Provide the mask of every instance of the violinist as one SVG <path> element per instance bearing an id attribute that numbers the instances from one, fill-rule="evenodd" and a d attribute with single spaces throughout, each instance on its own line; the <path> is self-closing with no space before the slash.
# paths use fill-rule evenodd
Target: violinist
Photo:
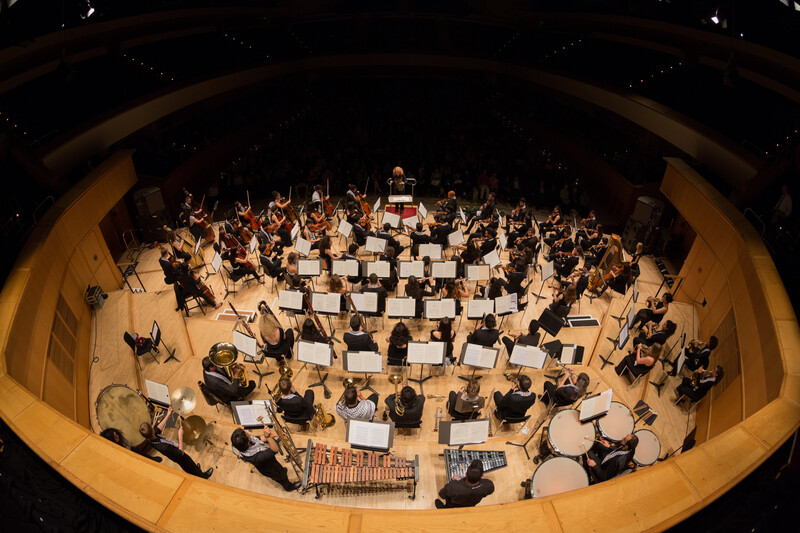
<path id="1" fill-rule="evenodd" d="M 477 262 L 481 257 L 481 256 L 476 243 L 473 241 L 466 244 L 465 248 L 460 255 L 460 257 L 464 264 L 473 264 Z"/>
<path id="2" fill-rule="evenodd" d="M 489 228 L 486 233 L 486 237 L 484 241 L 481 245 L 479 249 L 479 253 L 480 257 L 484 256 L 495 250 L 498 244 L 496 236 L 496 229 Z"/>
<path id="3" fill-rule="evenodd" d="M 170 284 L 174 284 L 177 279 L 178 275 L 177 267 L 181 262 L 169 253 L 169 251 L 165 248 L 161 248 L 161 256 L 159 259 L 159 264 L 165 276 L 165 283 Z"/>
<path id="4" fill-rule="evenodd" d="M 445 248 L 449 245 L 448 236 L 453 230 L 450 221 L 443 220 L 438 226 L 434 226 L 431 230 L 431 243 L 438 244 L 444 248 Z"/>
<path id="5" fill-rule="evenodd" d="M 558 276 L 564 278 L 569 276 L 578 265 L 581 257 L 583 256 L 583 250 L 579 245 L 570 252 L 560 252 L 556 254 L 554 266 L 554 270 Z"/>
<path id="6" fill-rule="evenodd" d="M 518 205 L 509 215 L 507 219 L 507 224 L 505 228 L 506 233 L 510 233 L 513 228 L 525 224 L 528 217 L 528 210 L 525 198 L 520 198 Z"/>
<path id="7" fill-rule="evenodd" d="M 603 237 L 601 242 L 588 248 L 582 246 L 583 250 L 587 251 L 585 258 L 585 264 L 589 267 L 598 266 L 608 249 L 609 245 L 608 237 Z M 586 243 L 586 240 L 582 241 Z"/>
<path id="8" fill-rule="evenodd" d="M 598 224 L 595 229 L 587 228 L 584 231 L 586 238 L 581 239 L 580 242 L 581 246 L 585 249 L 589 249 L 593 246 L 599 244 L 604 237 L 603 230 L 603 226 Z"/>
<path id="9" fill-rule="evenodd" d="M 419 255 L 419 244 L 427 244 L 431 243 L 431 236 L 425 233 L 423 229 L 423 224 L 418 222 L 415 231 L 410 233 L 411 247 L 411 254 L 414 259 L 417 259 Z"/>
<path id="10" fill-rule="evenodd" d="M 571 310 L 572 306 L 577 300 L 577 286 L 573 283 L 569 283 L 565 289 L 556 288 L 553 292 L 553 300 L 549 306 L 550 310 L 557 315 L 562 316 L 567 316 Z"/>
<path id="11" fill-rule="evenodd" d="M 598 224 L 595 214 L 594 210 L 590 210 L 589 214 L 587 218 L 581 221 L 582 226 L 576 233 L 574 241 L 576 245 L 581 243 L 582 240 L 588 238 L 587 230 L 591 230 L 593 231 L 597 228 Z"/>
<path id="12" fill-rule="evenodd" d="M 302 230 L 303 238 L 310 242 L 311 242 L 311 250 L 318 249 L 319 245 L 320 238 L 317 236 L 317 232 L 312 230 L 313 219 L 310 217 L 308 217 Z"/>
<path id="13" fill-rule="evenodd" d="M 551 231 L 554 226 L 562 225 L 562 218 L 559 206 L 555 206 L 552 214 L 543 222 L 539 224 L 539 229 L 541 234 L 543 235 Z"/>
<path id="14" fill-rule="evenodd" d="M 383 225 L 383 230 L 376 232 L 376 237 L 387 240 L 387 249 L 390 245 L 390 247 L 394 248 L 395 253 L 395 257 L 399 257 L 405 249 L 405 247 L 399 243 L 399 241 L 392 236 L 390 232 L 391 230 L 391 226 L 388 222 Z"/>
<path id="15" fill-rule="evenodd" d="M 276 252 L 273 258 L 269 257 L 268 244 L 260 244 L 258 249 L 259 251 L 259 261 L 263 268 L 263 269 L 270 277 L 275 278 L 282 276 L 286 269 L 281 266 L 281 259 Z"/>
<path id="16" fill-rule="evenodd" d="M 512 248 L 520 246 L 524 249 L 527 245 L 533 248 L 538 244 L 538 239 L 535 235 L 535 230 L 532 225 L 532 217 L 530 213 L 519 223 L 510 222 L 507 226 L 511 227 L 506 229 L 507 247 Z M 532 240 L 533 246 L 528 245 Z"/>
<path id="17" fill-rule="evenodd" d="M 683 378 L 682 383 L 675 390 L 677 397 L 686 396 L 693 402 L 697 402 L 703 398 L 714 385 L 721 381 L 724 376 L 723 368 L 718 365 L 713 370 L 694 373 L 691 378 Z"/>
<path id="18" fill-rule="evenodd" d="M 184 298 L 195 297 L 201 299 L 216 309 L 220 308 L 222 304 L 215 301 L 214 296 L 210 289 L 202 283 L 194 272 L 190 272 L 189 267 L 187 263 L 183 263 L 178 266 L 178 274 L 177 281 L 182 290 Z"/>
<path id="19" fill-rule="evenodd" d="M 490 192 L 486 201 L 471 219 L 465 233 L 470 233 L 474 224 L 482 220 L 488 220 L 495 211 L 496 201 L 495 193 Z"/>
<path id="20" fill-rule="evenodd" d="M 451 190 L 452 191 L 448 191 L 447 198 L 437 202 L 437 206 L 439 206 L 443 212 L 449 212 L 454 213 L 458 210 L 456 195 L 455 191 Z"/>
<path id="21" fill-rule="evenodd" d="M 432 287 L 430 278 L 423 278 L 419 280 L 413 275 L 408 277 L 405 289 L 405 295 L 415 299 L 415 307 L 416 305 L 415 317 L 418 318 L 422 317 L 423 311 L 423 298 L 434 296 L 433 290 L 427 290 Z"/>
<path id="22" fill-rule="evenodd" d="M 555 228 L 544 237 L 543 242 L 551 248 L 551 253 L 553 252 L 552 248 L 553 248 L 555 242 L 560 241 L 569 240 L 571 233 L 571 228 L 570 226 L 562 228 Z"/>
<path id="23" fill-rule="evenodd" d="M 575 245 L 570 238 L 571 228 L 564 228 L 560 235 L 560 240 L 553 240 L 551 245 L 548 257 L 548 261 L 554 261 L 558 258 L 560 254 L 564 255 L 572 253 Z M 545 242 L 547 243 L 548 239 L 546 237 Z"/>
<path id="24" fill-rule="evenodd" d="M 493 212 L 490 216 L 488 222 L 482 225 L 479 225 L 475 230 L 468 238 L 468 241 L 473 240 L 477 238 L 482 238 L 486 237 L 489 230 L 495 230 L 495 235 L 499 227 L 499 217 L 497 213 Z"/>

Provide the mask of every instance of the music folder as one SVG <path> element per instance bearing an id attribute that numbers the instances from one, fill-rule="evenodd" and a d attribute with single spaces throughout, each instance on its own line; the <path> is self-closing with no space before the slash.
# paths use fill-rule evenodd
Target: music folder
<path id="1" fill-rule="evenodd" d="M 340 234 L 346 238 L 349 238 L 351 234 L 353 226 L 346 220 L 340 220 L 337 230 Z"/>
<path id="2" fill-rule="evenodd" d="M 426 299 L 423 301 L 424 307 L 424 315 L 426 319 L 435 320 L 439 320 L 446 317 L 454 320 L 456 316 L 456 301 L 452 298 L 447 298 L 445 299 Z"/>
<path id="3" fill-rule="evenodd" d="M 351 312 L 357 311 L 362 314 L 376 314 L 378 310 L 378 297 L 377 293 L 372 292 L 354 293 L 349 293 L 350 298 L 347 302 L 348 308 Z M 354 306 L 355 306 L 355 311 L 349 303 L 351 299 Z"/>
<path id="4" fill-rule="evenodd" d="M 343 368 L 347 372 L 374 374 L 380 374 L 382 371 L 382 357 L 380 353 L 369 351 L 344 351 Z"/>
<path id="5" fill-rule="evenodd" d="M 346 441 L 350 444 L 352 448 L 379 451 L 386 451 L 390 450 L 393 444 L 394 428 L 394 422 L 390 421 L 386 422 L 355 420 L 357 419 L 350 419 L 346 421 Z"/>
<path id="6" fill-rule="evenodd" d="M 440 429 L 439 433 L 438 444 L 453 446 L 458 446 L 472 444 L 478 444 L 486 442 L 488 437 L 490 419 L 486 418 L 484 419 L 469 420 L 455 421 L 457 420 L 448 421 L 442 420 L 439 425 Z"/>
<path id="7" fill-rule="evenodd" d="M 420 260 L 412 261 L 398 261 L 398 275 L 400 279 L 405 279 L 412 275 L 418 278 L 418 279 L 424 277 L 424 262 Z"/>
<path id="8" fill-rule="evenodd" d="M 297 270 L 298 268 L 298 275 L 303 276 L 309 276 L 316 277 L 321 275 L 322 271 L 322 261 L 319 257 L 314 259 L 298 259 Z"/>
<path id="9" fill-rule="evenodd" d="M 454 261 L 436 261 L 431 263 L 431 277 L 438 279 L 452 279 L 456 278 L 457 263 Z"/>
<path id="10" fill-rule="evenodd" d="M 517 293 L 513 293 L 499 297 L 495 299 L 495 311 L 498 316 L 502 316 L 519 312 L 518 311 L 517 298 Z"/>
<path id="11" fill-rule="evenodd" d="M 331 274 L 336 274 L 342 276 L 359 276 L 359 261 L 356 259 L 338 259 L 332 261 L 331 266 L 332 271 Z"/>
<path id="12" fill-rule="evenodd" d="M 455 246 L 462 245 L 465 241 L 462 229 L 458 229 L 448 235 L 448 242 L 450 246 Z"/>
<path id="13" fill-rule="evenodd" d="M 415 317 L 416 313 L 416 299 L 409 297 L 403 297 L 399 298 L 386 298 L 386 308 L 387 318 L 405 318 L 410 319 Z"/>
<path id="14" fill-rule="evenodd" d="M 263 424 L 257 419 L 262 416 L 265 424 L 271 427 L 273 423 L 267 408 L 267 403 L 274 408 L 271 400 L 265 400 L 241 401 L 232 401 L 230 405 L 233 418 L 235 423 L 246 429 L 258 429 L 263 427 Z"/>
<path id="15" fill-rule="evenodd" d="M 332 365 L 332 346 L 326 343 L 312 342 L 301 340 L 298 342 L 297 355 L 297 360 L 303 363 L 307 363 L 322 366 L 328 367 Z"/>
<path id="16" fill-rule="evenodd" d="M 365 248 L 368 252 L 377 253 L 384 253 L 388 240 L 371 236 L 367 236 L 366 239 Z"/>
<path id="17" fill-rule="evenodd" d="M 145 386 L 147 397 L 153 403 L 163 407 L 167 407 L 171 406 L 169 387 L 165 384 L 145 379 Z"/>
<path id="18" fill-rule="evenodd" d="M 462 364 L 487 369 L 491 369 L 495 368 L 499 353 L 499 349 L 479 345 L 465 342 L 462 346 L 461 359 Z"/>
<path id="19" fill-rule="evenodd" d="M 284 310 L 299 311 L 303 310 L 304 297 L 302 292 L 293 290 L 279 290 L 279 308 Z"/>
<path id="20" fill-rule="evenodd" d="M 257 352 L 257 343 L 255 338 L 245 333 L 238 330 L 233 330 L 233 343 L 239 352 L 243 353 L 245 357 L 254 358 Z"/>
<path id="21" fill-rule="evenodd" d="M 467 318 L 473 320 L 482 319 L 485 315 L 494 313 L 494 305 L 495 301 L 490 299 L 472 299 L 467 301 Z"/>
<path id="22" fill-rule="evenodd" d="M 509 359 L 509 363 L 525 367 L 537 369 L 543 369 L 547 354 L 548 353 L 537 347 L 520 344 L 514 344 L 512 352 Z"/>
<path id="23" fill-rule="evenodd" d="M 446 353 L 446 343 L 439 341 L 432 341 L 428 342 L 420 341 L 408 341 L 407 364 L 423 364 L 440 365 L 444 364 L 444 360 Z"/>
<path id="24" fill-rule="evenodd" d="M 384 211 L 382 219 L 383 224 L 389 223 L 392 228 L 399 228 L 401 223 L 401 218 L 398 214 L 388 211 Z"/>
<path id="25" fill-rule="evenodd" d="M 418 208 L 419 213 L 421 217 L 421 220 L 424 222 L 427 217 L 428 212 L 426 208 L 423 204 L 424 203 L 420 202 Z"/>
<path id="26" fill-rule="evenodd" d="M 490 279 L 491 275 L 491 266 L 487 264 L 468 264 L 470 265 L 465 265 L 466 269 L 466 277 L 468 281 L 486 281 Z"/>
<path id="27" fill-rule="evenodd" d="M 612 388 L 607 390 L 587 397 L 582 401 L 580 409 L 580 422 L 583 423 L 589 422 L 604 416 L 610 408 L 613 392 Z"/>
<path id="28" fill-rule="evenodd" d="M 295 251 L 302 255 L 306 257 L 310 255 L 312 243 L 302 237 L 298 237 L 295 246 Z"/>
<path id="29" fill-rule="evenodd" d="M 365 261 L 362 262 L 362 271 L 365 277 L 369 277 L 374 272 L 379 279 L 387 279 L 391 277 L 391 264 L 387 261 Z"/>
<path id="30" fill-rule="evenodd" d="M 428 257 L 432 260 L 440 260 L 442 257 L 442 246 L 439 244 L 435 244 L 432 243 L 428 244 L 419 244 L 419 257 Z"/>
<path id="31" fill-rule="evenodd" d="M 576 344 L 563 344 L 561 350 L 559 357 L 559 361 L 563 364 L 570 365 L 577 365 L 582 364 L 584 352 L 584 347 Z"/>

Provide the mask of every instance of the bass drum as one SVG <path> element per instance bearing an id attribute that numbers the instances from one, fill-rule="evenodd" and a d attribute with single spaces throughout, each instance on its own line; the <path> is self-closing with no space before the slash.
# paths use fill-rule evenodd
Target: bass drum
<path id="1" fill-rule="evenodd" d="M 152 419 L 146 401 L 136 392 L 127 386 L 112 384 L 101 391 L 95 403 L 97 422 L 103 430 L 110 427 L 119 430 L 132 447 L 139 445 L 145 440 L 139 432 L 139 426 L 145 422 L 150 423 Z"/>

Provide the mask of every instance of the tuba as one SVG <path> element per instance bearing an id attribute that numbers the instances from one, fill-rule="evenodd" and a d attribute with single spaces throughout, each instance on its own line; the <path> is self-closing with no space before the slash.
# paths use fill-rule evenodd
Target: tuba
<path id="1" fill-rule="evenodd" d="M 238 381 L 241 386 L 246 386 L 248 382 L 246 370 L 243 364 L 236 362 L 238 355 L 238 350 L 233 344 L 225 342 L 219 342 L 210 348 L 209 353 L 209 358 L 214 365 L 232 381 Z"/>
<path id="2" fill-rule="evenodd" d="M 325 429 L 334 425 L 336 421 L 334 416 L 331 414 L 326 412 L 324 407 L 322 403 L 317 403 L 319 404 L 314 405 L 314 418 L 318 425 L 321 429 Z"/>
<path id="3" fill-rule="evenodd" d="M 388 378 L 389 382 L 394 385 L 395 398 L 394 405 L 394 409 L 397 416 L 400 417 L 404 416 L 405 408 L 401 402 L 399 393 L 398 389 L 398 385 L 403 382 L 403 378 L 402 374 L 391 374 Z"/>

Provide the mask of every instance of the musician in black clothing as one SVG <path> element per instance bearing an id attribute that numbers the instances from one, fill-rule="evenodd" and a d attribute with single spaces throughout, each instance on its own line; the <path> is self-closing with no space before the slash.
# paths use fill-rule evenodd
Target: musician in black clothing
<path id="1" fill-rule="evenodd" d="M 492 277 L 487 285 L 481 286 L 479 290 L 483 298 L 494 299 L 498 298 L 503 296 L 503 287 L 508 284 L 502 278 Z"/>
<path id="2" fill-rule="evenodd" d="M 521 225 L 525 225 L 526 221 L 529 217 L 529 212 L 525 198 L 520 198 L 517 208 L 512 211 L 507 218 L 507 223 L 505 229 L 506 233 L 509 233 L 515 230 L 515 228 Z"/>
<path id="3" fill-rule="evenodd" d="M 399 257 L 406 248 L 400 244 L 398 240 L 393 237 L 390 232 L 391 230 L 391 226 L 388 222 L 383 225 L 382 230 L 378 231 L 375 236 L 379 238 L 387 240 L 387 249 L 390 245 L 395 251 L 395 256 Z"/>
<path id="4" fill-rule="evenodd" d="M 288 377 L 284 376 L 278 381 L 278 385 L 281 395 L 277 403 L 278 411 L 283 413 L 288 417 L 295 419 L 300 419 L 304 418 L 310 420 L 314 414 L 314 391 L 310 388 L 306 390 L 303 396 L 299 395 Z"/>
<path id="5" fill-rule="evenodd" d="M 255 382 L 250 380 L 247 386 L 242 386 L 236 373 L 233 380 L 224 374 L 212 363 L 210 358 L 207 355 L 202 361 L 204 382 L 210 391 L 218 398 L 227 404 L 233 401 L 243 401 L 255 388 Z"/>
<path id="6" fill-rule="evenodd" d="M 608 249 L 609 244 L 607 237 L 603 237 L 601 242 L 588 248 L 582 244 L 581 248 L 582 248 L 587 252 L 584 258 L 584 265 L 588 268 L 599 265 L 600 262 Z"/>
<path id="7" fill-rule="evenodd" d="M 411 254 L 413 258 L 417 259 L 419 255 L 419 244 L 427 244 L 431 243 L 431 236 L 424 232 L 422 223 L 416 223 L 416 230 L 409 235 L 411 240 Z"/>
<path id="8" fill-rule="evenodd" d="M 379 283 L 379 279 L 375 273 L 370 274 L 368 284 L 361 289 L 361 292 L 373 292 L 378 294 L 378 313 L 381 314 L 385 311 L 385 307 L 387 295 L 387 290 Z"/>
<path id="9" fill-rule="evenodd" d="M 375 236 L 375 233 L 371 231 L 368 232 L 366 229 L 357 223 L 353 225 L 352 234 L 354 238 L 355 243 L 363 247 L 366 243 L 367 236 Z"/>
<path id="10" fill-rule="evenodd" d="M 275 278 L 282 276 L 286 269 L 281 266 L 281 259 L 277 253 L 274 258 L 270 258 L 266 253 L 267 244 L 259 244 L 259 260 L 264 270 L 270 277 Z"/>
<path id="11" fill-rule="evenodd" d="M 348 351 L 370 351 L 377 352 L 379 348 L 377 344 L 367 332 L 363 330 L 361 320 L 359 316 L 353 315 L 350 319 L 350 323 L 351 331 L 344 333 L 343 339 L 347 347 Z"/>
<path id="12" fill-rule="evenodd" d="M 431 233 L 431 243 L 440 245 L 445 248 L 449 245 L 448 236 L 453 230 L 451 224 L 448 222 L 442 222 L 441 224 L 432 228 Z"/>
<path id="13" fill-rule="evenodd" d="M 496 230 L 490 228 L 487 232 L 487 236 L 486 240 L 482 243 L 479 249 L 479 253 L 480 257 L 484 256 L 495 250 L 497 246 Z"/>
<path id="14" fill-rule="evenodd" d="M 198 464 L 189 455 L 184 452 L 183 432 L 183 425 L 179 426 L 178 431 L 178 443 L 166 438 L 161 435 L 166 425 L 167 421 L 173 413 L 172 407 L 169 407 L 164 417 L 158 425 L 154 428 L 150 423 L 146 422 L 142 423 L 139 428 L 140 433 L 155 450 L 176 463 L 186 472 L 192 475 L 208 479 L 213 472 L 213 468 L 203 471 Z"/>
<path id="15" fill-rule="evenodd" d="M 551 246 L 547 259 L 550 261 L 555 261 L 558 257 L 559 254 L 570 254 L 574 249 L 575 245 L 569 237 L 570 235 L 570 228 L 566 228 L 561 232 L 561 236 L 560 240 L 548 242 L 549 239 L 545 238 L 545 243 Z"/>
<path id="16" fill-rule="evenodd" d="M 558 277 L 568 277 L 578 265 L 583 254 L 583 249 L 579 246 L 570 252 L 566 252 L 563 254 L 557 254 L 554 260 L 554 270 Z"/>
<path id="17" fill-rule="evenodd" d="M 497 390 L 494 395 L 494 400 L 496 407 L 494 414 L 499 419 L 517 418 L 525 416 L 526 412 L 536 402 L 536 395 L 529 391 L 532 381 L 528 376 L 523 374 L 514 383 L 512 387 L 506 395 L 503 395 Z"/>
<path id="18" fill-rule="evenodd" d="M 348 248 L 348 252 L 342 255 L 341 259 L 346 260 L 351 260 L 358 261 L 358 270 L 360 273 L 361 267 L 360 260 L 359 262 L 357 255 L 359 247 L 358 243 L 351 243 Z M 347 276 L 348 281 L 351 285 L 360 284 L 363 282 L 363 278 L 359 274 L 354 276 Z"/>
<path id="19" fill-rule="evenodd" d="M 723 370 L 721 366 L 717 366 L 716 368 L 710 371 L 700 372 L 695 372 L 691 378 L 683 378 L 682 383 L 675 390 L 678 399 L 683 395 L 687 396 L 692 402 L 696 402 L 702 399 L 714 385 L 721 381 L 724 376 Z"/>
<path id="20" fill-rule="evenodd" d="M 598 225 L 594 210 L 590 210 L 588 218 L 582 221 L 582 229 L 578 230 L 574 238 L 574 243 L 577 245 L 584 239 L 588 238 L 587 230 L 594 232 Z"/>
<path id="21" fill-rule="evenodd" d="M 559 206 L 555 206 L 552 214 L 543 222 L 539 224 L 539 231 L 542 236 L 551 231 L 554 226 L 562 225 L 562 218 Z"/>
<path id="22" fill-rule="evenodd" d="M 528 331 L 510 335 L 512 338 L 508 336 L 503 337 L 502 342 L 506 346 L 509 357 L 513 351 L 514 344 L 519 344 L 527 346 L 538 346 L 540 337 L 539 329 L 540 325 L 537 319 L 532 319 L 529 324 Z"/>
<path id="23" fill-rule="evenodd" d="M 647 346 L 651 346 L 656 343 L 661 344 L 662 346 L 666 345 L 666 340 L 675 333 L 677 325 L 669 319 L 663 324 L 659 325 L 649 321 L 645 326 L 647 333 L 640 333 L 637 337 L 633 339 L 633 347 L 640 345 L 638 344 L 643 344 Z"/>
<path id="24" fill-rule="evenodd" d="M 718 344 L 718 340 L 715 336 L 711 336 L 708 342 L 704 342 L 697 340 L 693 340 L 689 342 L 686 351 L 685 367 L 692 371 L 704 370 L 709 367 L 709 360 L 711 351 L 715 349 Z"/>
<path id="25" fill-rule="evenodd" d="M 587 454 L 587 465 L 591 470 L 596 480 L 600 482 L 614 478 L 627 468 L 631 468 L 631 464 L 638 442 L 638 437 L 632 434 L 628 434 L 621 442 L 619 446 L 615 446 L 605 439 L 600 439 Z"/>
<path id="26" fill-rule="evenodd" d="M 465 233 L 470 233 L 474 224 L 477 222 L 490 219 L 495 210 L 496 200 L 495 194 L 490 192 L 488 196 L 487 200 L 475 214 L 470 221 Z"/>
<path id="27" fill-rule="evenodd" d="M 499 228 L 499 215 L 495 212 L 490 215 L 489 222 L 483 225 L 479 225 L 469 236 L 467 242 L 469 242 L 477 238 L 487 237 L 489 230 L 494 230 L 496 236 L 497 231 Z"/>
<path id="28" fill-rule="evenodd" d="M 597 245 L 603 240 L 604 236 L 603 230 L 603 226 L 598 224 L 595 229 L 588 228 L 584 233 L 586 234 L 586 238 L 580 240 L 580 245 L 585 249 L 589 249 L 593 246 Z"/>
<path id="29" fill-rule="evenodd" d="M 475 506 L 485 497 L 491 495 L 494 491 L 494 485 L 491 480 L 482 478 L 483 472 L 483 463 L 479 460 L 473 460 L 470 464 L 464 478 L 450 480 L 439 492 L 439 497 L 445 500 L 443 502 L 437 498 L 434 503 L 437 509 L 448 508 L 468 507 Z"/>
<path id="30" fill-rule="evenodd" d="M 201 299 L 214 308 L 218 308 L 222 306 L 222 303 L 217 303 L 206 295 L 198 286 L 198 281 L 189 270 L 189 266 L 187 262 L 179 265 L 177 269 L 178 273 L 177 282 L 181 287 L 184 298 L 196 297 Z"/>
<path id="31" fill-rule="evenodd" d="M 399 402 L 403 411 L 402 415 L 397 414 L 396 403 L 397 399 L 395 394 L 389 395 L 385 400 L 386 405 L 389 418 L 397 424 L 410 425 L 416 424 L 421 422 L 422 415 L 425 401 L 425 396 L 421 394 L 417 395 L 415 390 L 411 387 L 406 385 L 401 389 Z"/>
<path id="32" fill-rule="evenodd" d="M 467 341 L 468 343 L 480 345 L 486 347 L 492 347 L 499 339 L 500 333 L 496 328 L 496 317 L 492 314 L 487 314 L 484 318 L 475 331 L 467 336 Z"/>
<path id="33" fill-rule="evenodd" d="M 556 406 L 567 406 L 572 404 L 585 393 L 590 381 L 589 376 L 585 373 L 581 373 L 576 376 L 572 371 L 566 371 L 558 386 L 550 381 L 545 381 L 543 394 L 540 398 L 545 405 L 549 405 L 552 398 Z"/>
<path id="34" fill-rule="evenodd" d="M 231 437 L 231 444 L 238 450 L 242 460 L 251 464 L 263 475 L 272 479 L 282 486 L 285 491 L 289 492 L 300 488 L 301 482 L 293 483 L 289 481 L 286 468 L 280 464 L 276 457 L 280 452 L 280 448 L 272 431 L 268 427 L 264 427 L 262 436 L 258 438 L 251 435 L 241 428 L 235 429 Z"/>

